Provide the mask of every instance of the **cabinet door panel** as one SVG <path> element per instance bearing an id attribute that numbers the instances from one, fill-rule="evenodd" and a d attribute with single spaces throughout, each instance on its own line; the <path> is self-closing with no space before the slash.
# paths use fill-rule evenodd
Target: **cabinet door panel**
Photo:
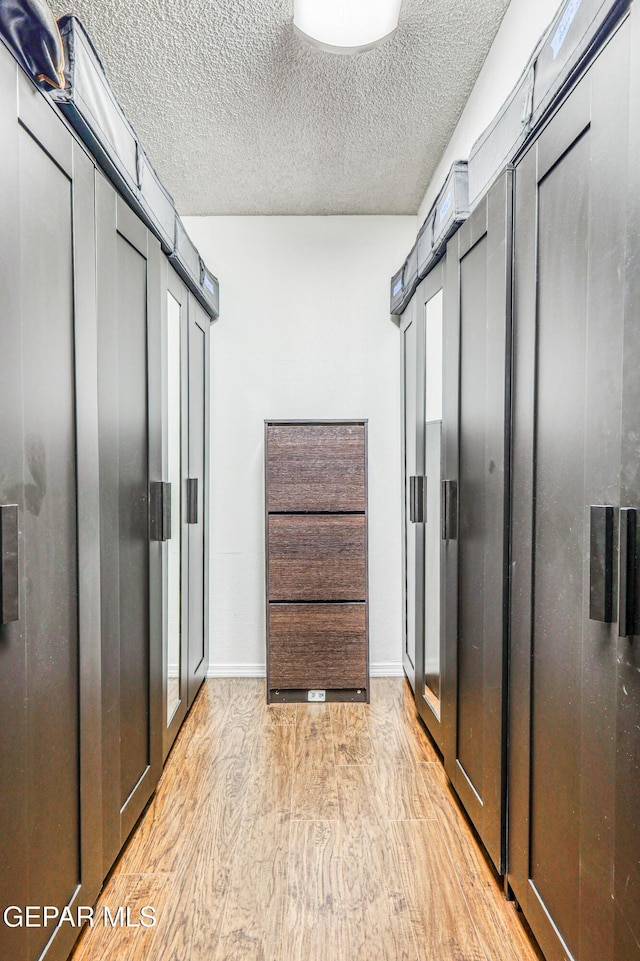
<path id="1" fill-rule="evenodd" d="M 189 412 L 189 478 L 197 480 L 197 499 L 195 516 L 189 525 L 188 572 L 189 587 L 188 678 L 188 702 L 190 706 L 206 674 L 208 655 L 208 642 L 206 580 L 207 565 L 206 546 L 206 534 L 207 512 L 206 497 L 208 477 L 205 469 L 207 444 L 206 388 L 208 339 L 207 332 L 209 320 L 194 298 L 189 297 L 189 374 L 187 403 Z"/>
<path id="2" fill-rule="evenodd" d="M 98 369 L 100 472 L 102 628 L 104 871 L 108 871 L 158 781 L 162 754 L 162 649 L 161 542 L 149 542 L 149 483 L 161 479 L 160 249 L 140 222 L 103 179 L 99 178 L 97 193 L 98 226 L 97 245 L 99 307 Z"/>
<path id="3" fill-rule="evenodd" d="M 366 529 L 364 515 L 314 515 L 270 515 L 268 520 L 269 532 L 269 599 L 273 601 L 282 600 L 364 600 L 366 596 Z"/>
<path id="4" fill-rule="evenodd" d="M 268 432 L 267 459 L 267 510 L 272 511 L 365 511 L 365 478 L 363 468 L 365 452 L 365 432 L 361 425 L 272 425 Z"/>
<path id="5" fill-rule="evenodd" d="M 403 484 L 404 488 L 403 505 L 403 657 L 404 669 L 413 687 L 415 682 L 417 600 L 416 595 L 417 582 L 421 568 L 418 563 L 417 546 L 417 525 L 411 521 L 411 477 L 417 476 L 417 413 L 418 407 L 417 378 L 419 353 L 418 346 L 418 323 L 415 318 L 417 295 L 407 307 L 403 318 L 401 336 L 402 340 L 401 353 L 403 376 L 402 418 L 403 428 Z"/>
<path id="6" fill-rule="evenodd" d="M 442 682 L 445 659 L 444 635 L 446 594 L 443 588 L 443 576 L 449 543 L 442 540 L 442 481 L 451 475 L 444 474 L 447 436 L 444 429 L 446 416 L 455 421 L 455 412 L 450 412 L 451 393 L 457 397 L 458 348 L 456 337 L 452 339 L 445 323 L 448 285 L 447 276 L 448 254 L 427 275 L 417 289 L 415 312 L 417 361 L 414 397 L 415 462 L 417 474 L 423 477 L 424 510 L 422 521 L 408 525 L 407 544 L 413 541 L 413 548 L 407 552 L 407 584 L 410 576 L 412 556 L 415 573 L 412 598 L 408 591 L 407 619 L 415 633 L 415 699 L 418 712 L 439 747 L 443 751 L 444 714 L 446 706 L 442 696 Z M 406 432 L 407 449 L 412 437 Z M 407 404 L 411 395 L 407 392 Z"/>
<path id="7" fill-rule="evenodd" d="M 0 626 L 0 730 L 0 769 L 3 773 L 0 809 L 0 905 L 30 904 L 25 867 L 27 860 L 27 752 L 26 675 L 24 599 L 23 544 L 19 543 L 20 557 L 20 619 Z M 24 516 L 23 440 L 22 419 L 22 356 L 23 344 L 20 320 L 20 289 L 17 283 L 8 283 L 0 283 L 0 446 L 0 505 L 18 504 L 20 527 Z M 0 203 L 3 214 L 3 228 L 0 232 L 0 265 L 8 277 L 19 277 L 20 265 L 18 231 L 20 201 L 18 189 L 18 131 L 15 96 L 3 95 L 0 101 Z M 25 930 L 3 926 L 0 941 L 0 961 L 24 961 L 28 955 Z M 15 90 L 16 65 L 11 56 L 0 47 L 0 84 L 3 91 Z"/>
<path id="8" fill-rule="evenodd" d="M 77 556 L 76 467 L 73 311 L 72 193 L 70 179 L 55 166 L 33 138 L 21 129 L 19 136 L 20 162 L 20 280 L 23 335 L 23 411 L 25 482 L 22 536 L 25 559 L 25 587 L 23 603 L 27 640 L 29 803 L 29 870 L 31 903 L 62 907 L 71 900 L 80 881 L 80 860 L 78 666 L 79 661 Z M 45 928 L 31 930 L 31 951 L 42 950 L 50 934 Z"/>
<path id="9" fill-rule="evenodd" d="M 590 506 L 620 504 L 620 454 L 622 331 L 625 256 L 624 241 L 626 154 L 629 36 L 624 24 L 542 133 L 516 170 L 514 413 L 511 672 L 509 880 L 545 953 L 553 961 L 569 955 L 583 961 L 613 957 L 614 902 L 612 896 L 614 835 L 615 767 L 616 625 L 590 618 Z"/>
<path id="10" fill-rule="evenodd" d="M 618 637 L 618 675 L 617 692 L 614 898 L 616 903 L 614 961 L 640 961 L 640 833 L 638 829 L 638 813 L 640 809 L 640 589 L 637 566 L 635 583 L 629 589 L 635 592 L 635 622 L 628 637 Z M 640 460 L 638 446 L 640 431 L 640 275 L 640 166 L 637 161 L 640 151 L 640 18 L 638 9 L 632 9 L 630 26 L 632 49 L 629 118 L 627 209 L 627 240 L 623 366 L 622 467 L 621 506 L 640 510 Z M 640 556 L 640 524 L 636 531 L 636 557 Z"/>
<path id="11" fill-rule="evenodd" d="M 118 544 L 119 548 L 120 738 L 121 769 L 120 804 L 122 808 L 149 764 L 149 680 L 148 508 L 147 363 L 147 277 L 145 258 L 119 233 L 116 242 L 118 367 L 115 388 L 118 399 Z"/>
<path id="12" fill-rule="evenodd" d="M 587 181 L 589 174 L 589 141 L 584 137 L 539 187 L 540 216 L 548 243 L 541 243 L 538 312 L 538 375 L 537 384 L 535 557 L 534 578 L 534 695 L 532 705 L 532 767 L 535 772 L 532 785 L 531 861 L 533 882 L 570 945 L 578 945 L 578 876 L 580 824 L 576 815 L 580 807 L 580 669 L 583 599 L 584 469 L 585 465 L 584 390 L 587 333 L 585 324 L 588 258 L 588 249 L 581 241 L 588 231 L 588 197 L 581 191 L 572 196 L 571 185 Z M 567 275 L 559 249 L 571 260 L 572 271 Z M 567 218 L 563 198 L 571 201 L 572 217 Z M 555 322 L 558 314 L 564 319 L 561 326 Z"/>
<path id="13" fill-rule="evenodd" d="M 458 759 L 478 794 L 482 796 L 483 747 L 483 682 L 485 605 L 495 606 L 497 598 L 485 596 L 484 588 L 486 527 L 485 430 L 486 366 L 477 359 L 486 355 L 484 314 L 486 310 L 486 235 L 467 254 L 460 264 L 461 343 L 459 507 L 459 532 L 458 571 L 459 590 L 458 617 L 458 676 L 457 753 Z"/>
<path id="14" fill-rule="evenodd" d="M 188 367 L 188 291 L 169 264 L 164 264 L 163 273 L 167 272 L 166 293 L 166 327 L 163 337 L 163 348 L 165 379 L 163 403 L 165 453 L 162 474 L 171 485 L 171 536 L 164 548 L 166 601 L 164 608 L 166 614 L 163 691 L 163 753 L 165 760 L 185 717 L 188 704 L 188 570 L 188 538 L 186 485 L 185 478 L 188 472 L 188 405 L 187 401 Z"/>
<path id="15" fill-rule="evenodd" d="M 269 688 L 312 689 L 365 688 L 367 683 L 366 618 L 366 604 L 284 604 L 269 604 L 270 675 Z"/>
<path id="16" fill-rule="evenodd" d="M 86 361 L 95 398 L 95 372 L 87 346 L 95 336 L 94 185 L 92 165 L 78 148 L 48 101 L 31 85 L 2 46 L 0 50 L 0 80 L 4 93 L 0 115 L 2 147 L 0 196 L 4 227 L 0 251 L 3 346 L 1 358 L 0 503 L 18 505 L 19 620 L 0 626 L 0 710 L 5 734 L 2 745 L 3 802 L 0 806 L 0 884 L 2 905 L 53 905 L 60 911 L 70 904 L 94 902 L 100 880 L 100 832 L 95 830 L 100 781 L 98 767 L 89 759 L 91 748 L 97 757 L 99 682 L 96 672 L 97 636 L 97 541 L 96 537 L 97 467 L 91 437 L 96 435 L 95 406 L 76 383 L 77 365 Z M 52 923 L 43 927 L 4 928 L 0 943 L 0 958 L 38 958 L 45 949 L 53 961 L 67 957 L 77 933 L 70 925 L 56 931 Z M 82 312 L 83 334 L 78 337 L 74 318 Z M 20 125 L 17 119 L 16 90 L 20 90 Z M 80 543 L 79 522 L 89 521 Z M 85 485 L 80 499 L 77 478 Z M 80 577 L 80 559 L 87 573 Z"/>
<path id="17" fill-rule="evenodd" d="M 446 324 L 458 333 L 459 385 L 449 385 L 445 417 L 447 448 L 446 477 L 453 477 L 458 483 L 458 542 L 447 544 L 447 562 L 444 574 L 447 601 L 445 671 L 443 681 L 443 712 L 446 716 L 445 768 L 498 871 L 504 871 L 506 749 L 505 712 L 507 552 L 506 533 L 510 352 L 510 286 L 512 173 L 507 171 L 477 206 L 448 248 L 447 304 Z M 449 413 L 457 408 L 457 420 Z M 451 345 L 456 336 L 448 334 Z"/>

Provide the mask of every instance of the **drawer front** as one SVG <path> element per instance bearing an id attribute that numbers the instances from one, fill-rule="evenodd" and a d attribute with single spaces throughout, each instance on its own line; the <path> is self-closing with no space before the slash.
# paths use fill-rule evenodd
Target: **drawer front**
<path id="1" fill-rule="evenodd" d="M 366 606 L 361 604 L 273 604 L 269 606 L 269 684 L 270 688 L 300 689 L 367 688 Z"/>
<path id="2" fill-rule="evenodd" d="M 365 488 L 365 429 L 363 425 L 270 425 L 267 430 L 267 511 L 364 511 L 366 499 Z"/>
<path id="3" fill-rule="evenodd" d="M 366 600 L 366 525 L 364 515 L 270 515 L 268 522 L 268 600 L 286 601 L 329 600 Z"/>

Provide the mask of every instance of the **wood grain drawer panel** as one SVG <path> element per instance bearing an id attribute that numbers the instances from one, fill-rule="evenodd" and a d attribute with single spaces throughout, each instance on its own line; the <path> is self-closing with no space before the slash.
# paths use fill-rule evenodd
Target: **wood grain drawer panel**
<path id="1" fill-rule="evenodd" d="M 268 522 L 268 600 L 290 601 L 323 600 L 366 600 L 366 524 L 364 515 L 270 515 Z"/>
<path id="2" fill-rule="evenodd" d="M 367 675 L 366 605 L 356 604 L 269 604 L 270 672 L 269 688 L 316 689 L 347 688 L 367 688 Z"/>
<path id="3" fill-rule="evenodd" d="M 267 430 L 267 510 L 272 511 L 364 511 L 366 502 L 365 485 L 365 427 L 357 425 L 270 425 Z"/>

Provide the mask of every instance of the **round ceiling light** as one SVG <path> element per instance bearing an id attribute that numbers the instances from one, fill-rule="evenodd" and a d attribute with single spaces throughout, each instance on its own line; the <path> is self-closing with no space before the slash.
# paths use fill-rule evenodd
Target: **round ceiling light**
<path id="1" fill-rule="evenodd" d="M 392 36 L 396 29 L 402 0 L 294 0 L 294 31 L 308 42 L 333 53 L 348 54 L 358 53 L 373 48 Z"/>

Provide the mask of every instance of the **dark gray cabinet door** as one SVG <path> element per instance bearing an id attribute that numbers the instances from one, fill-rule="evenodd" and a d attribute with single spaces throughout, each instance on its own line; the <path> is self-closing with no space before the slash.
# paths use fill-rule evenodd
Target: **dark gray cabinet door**
<path id="1" fill-rule="evenodd" d="M 418 381 L 420 374 L 418 364 L 418 324 L 416 320 L 417 295 L 413 297 L 402 316 L 401 327 L 402 411 L 403 503 L 402 507 L 403 531 L 403 668 L 411 685 L 415 690 L 416 618 L 418 611 L 416 602 L 418 546 L 417 542 L 420 534 L 412 517 L 411 495 L 412 487 L 411 478 L 418 475 L 417 444 Z"/>
<path id="2" fill-rule="evenodd" d="M 4 94 L 0 100 L 0 202 L 5 226 L 0 232 L 0 261 L 4 278 L 0 286 L 0 327 L 2 348 L 0 358 L 0 506 L 18 505 L 19 523 L 24 516 L 24 459 L 22 417 L 22 358 L 23 344 L 20 310 L 21 293 L 19 283 L 5 283 L 4 276 L 16 278 L 20 275 L 18 232 L 20 201 L 18 189 L 19 152 L 15 97 L 4 93 L 15 88 L 17 67 L 12 58 L 0 48 L 0 86 Z M 26 620 L 24 616 L 24 596 L 18 596 L 20 618 L 0 624 L 0 754 L 3 798 L 0 807 L 0 901 L 3 907 L 14 904 L 22 907 L 30 902 L 27 870 L 27 733 Z M 3 927 L 0 951 L 1 961 L 24 961 L 28 956 L 25 929 Z M 19 591 L 11 590 L 12 595 L 24 593 L 24 550 L 20 550 Z M 10 585 L 2 578 L 3 609 L 7 603 Z"/>
<path id="3" fill-rule="evenodd" d="M 95 304 L 93 167 L 54 112 L 2 48 L 0 52 L 2 155 L 0 162 L 3 211 L 2 252 L 3 290 L 1 373 L 3 398 L 0 431 L 0 505 L 16 505 L 17 528 L 10 530 L 3 519 L 3 556 L 10 545 L 9 536 L 17 534 L 18 572 L 16 599 L 12 576 L 1 578 L 8 623 L 0 625 L 3 799 L 1 807 L 0 887 L 3 906 L 48 905 L 60 913 L 65 907 L 93 903 L 100 885 L 101 838 L 96 811 L 100 804 L 99 687 L 97 597 L 93 580 L 99 566 L 95 524 L 97 506 L 96 409 L 91 403 L 91 384 L 95 387 Z M 2 925 L 0 958 L 12 958 L 66 958 L 78 932 L 69 924 L 57 930 L 51 918 L 48 924 L 15 928 Z"/>
<path id="4" fill-rule="evenodd" d="M 98 357 L 102 614 L 104 867 L 107 872 L 155 787 L 160 774 L 162 747 L 161 712 L 162 672 L 162 544 L 150 539 L 150 484 L 161 480 L 161 457 L 160 246 L 102 177 L 97 182 L 97 245 L 99 324 Z"/>
<path id="5" fill-rule="evenodd" d="M 622 328 L 624 292 L 627 154 L 629 23 L 622 26 L 516 168 L 514 320 L 514 374 L 509 795 L 509 881 L 548 960 L 600 961 L 613 956 L 613 881 L 617 625 L 591 618 L 590 588 L 595 586 L 591 558 L 608 549 L 607 567 L 615 557 L 591 526 L 592 506 L 620 505 L 620 447 Z"/>
<path id="6" fill-rule="evenodd" d="M 189 617 L 188 507 L 187 482 L 189 446 L 188 373 L 189 295 L 186 287 L 167 261 L 163 260 L 163 279 L 166 275 L 166 312 L 163 336 L 164 375 L 163 384 L 163 476 L 170 485 L 171 509 L 171 535 L 163 547 L 165 568 L 163 573 L 165 622 L 163 687 L 163 756 L 167 756 L 187 713 L 188 705 Z"/>
<path id="7" fill-rule="evenodd" d="M 622 460 L 621 507 L 634 509 L 636 522 L 635 539 L 630 537 L 628 577 L 619 579 L 619 622 L 618 655 L 616 750 L 615 855 L 614 875 L 615 919 L 614 961 L 640 961 L 640 833 L 638 829 L 640 806 L 640 591 L 638 562 L 640 529 L 640 328 L 640 154 L 640 19 L 637 9 L 633 9 L 630 26 L 632 55 L 629 110 L 627 246 L 625 289 L 625 319 L 622 369 L 623 377 Z M 628 604 L 632 623 L 621 626 L 620 609 Z M 619 143 L 620 152 L 624 149 L 624 143 Z"/>
<path id="8" fill-rule="evenodd" d="M 163 377 L 164 444 L 163 475 L 171 486 L 171 536 L 164 546 L 165 634 L 164 647 L 163 752 L 166 757 L 182 723 L 206 675 L 208 664 L 208 455 L 209 337 L 210 319 L 173 270 L 165 263 L 162 270 L 166 272 L 166 309 L 163 339 L 164 372 Z"/>
<path id="9" fill-rule="evenodd" d="M 197 692 L 205 677 L 208 665 L 208 542 L 208 487 L 209 479 L 207 465 L 209 418 L 208 413 L 208 382 L 209 368 L 208 355 L 210 319 L 194 297 L 189 295 L 188 372 L 188 482 L 191 492 L 190 513 L 188 519 L 188 704 L 192 704 Z"/>
<path id="10" fill-rule="evenodd" d="M 446 257 L 425 278 L 418 288 L 415 297 L 417 372 L 415 427 L 416 431 L 416 473 L 419 479 L 414 490 L 414 500 L 415 586 L 415 610 L 408 609 L 408 617 L 415 617 L 415 700 L 418 711 L 440 750 L 444 750 L 444 734 L 447 705 L 442 686 L 445 657 L 444 632 L 445 587 L 443 578 L 447 544 L 442 535 L 442 492 L 447 386 L 451 377 L 450 365 L 445 359 L 452 349 L 445 326 L 445 297 Z"/>
<path id="11" fill-rule="evenodd" d="M 499 873 L 504 871 L 506 776 L 505 758 L 507 541 L 506 484 L 508 477 L 508 447 L 511 286 L 512 173 L 508 172 L 497 182 L 449 244 L 447 254 L 447 342 L 454 360 L 445 390 L 445 477 L 457 486 L 457 532 L 445 545 L 445 669 L 443 679 L 443 697 L 446 702 L 444 745 L 445 768 Z"/>

